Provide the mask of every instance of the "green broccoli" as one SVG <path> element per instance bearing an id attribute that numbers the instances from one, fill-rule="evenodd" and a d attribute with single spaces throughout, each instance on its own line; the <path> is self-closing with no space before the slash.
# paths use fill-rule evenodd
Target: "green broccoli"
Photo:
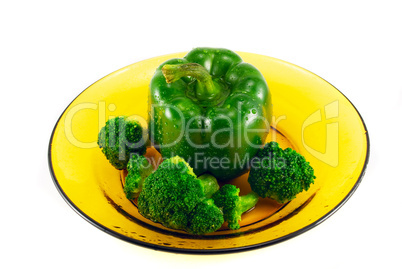
<path id="1" fill-rule="evenodd" d="M 214 203 L 210 196 L 220 188 L 214 176 L 204 175 L 197 178 L 192 169 L 182 158 L 176 156 L 162 162 L 157 169 L 144 180 L 143 187 L 138 199 L 138 211 L 145 217 L 155 222 L 157 222 L 169 228 L 183 230 L 193 234 L 204 234 L 212 232 L 220 228 L 224 221 L 222 212 Z"/>
<path id="2" fill-rule="evenodd" d="M 127 165 L 127 169 L 128 173 L 125 179 L 124 190 L 126 197 L 131 200 L 138 197 L 142 189 L 143 181 L 154 171 L 153 167 L 143 155 L 133 154 L 130 158 Z"/>
<path id="3" fill-rule="evenodd" d="M 296 195 L 304 190 L 308 190 L 311 184 L 313 184 L 315 179 L 314 170 L 302 155 L 290 148 L 283 150 L 277 142 L 270 142 L 256 152 L 256 156 L 253 158 L 248 179 L 251 189 L 261 197 L 268 197 L 282 203 L 292 200 Z"/>
<path id="4" fill-rule="evenodd" d="M 241 219 L 242 214 L 255 206 L 259 199 L 259 197 L 256 193 L 252 191 L 246 195 L 239 196 L 240 189 L 233 185 L 229 184 L 225 184 L 212 197 L 218 207 L 222 208 L 224 217 L 224 220 L 228 222 L 228 227 L 234 230 L 240 228 L 239 222 Z"/>
<path id="5" fill-rule="evenodd" d="M 224 221 L 224 217 L 223 217 L 221 209 L 217 207 L 212 199 L 207 199 L 197 204 L 197 205 L 191 212 L 188 220 L 188 224 L 185 230 L 192 234 L 196 234 L 200 235 L 210 233 L 215 231 L 219 229 L 222 225 Z"/>
<path id="6" fill-rule="evenodd" d="M 229 229 L 240 229 L 239 222 L 243 213 L 255 206 L 258 201 L 259 197 L 263 198 L 268 197 L 275 200 L 280 203 L 283 203 L 292 200 L 296 195 L 304 190 L 308 190 L 315 178 L 313 169 L 302 155 L 289 148 L 284 150 L 279 147 L 278 143 L 274 142 L 270 142 L 257 152 L 256 156 L 252 160 L 250 172 L 248 180 L 252 191 L 245 195 L 239 196 L 240 189 L 233 185 L 229 184 L 224 185 L 214 194 L 212 198 L 217 206 L 223 209 L 224 220 L 228 222 Z"/>
<path id="7" fill-rule="evenodd" d="M 100 131 L 98 135 L 98 144 L 104 154 L 111 164 L 117 169 L 121 170 L 126 168 L 131 154 L 136 153 L 140 155 L 144 154 L 146 150 L 146 142 L 143 137 L 143 128 L 139 122 L 126 116 L 120 116 L 108 120 L 105 125 Z"/>

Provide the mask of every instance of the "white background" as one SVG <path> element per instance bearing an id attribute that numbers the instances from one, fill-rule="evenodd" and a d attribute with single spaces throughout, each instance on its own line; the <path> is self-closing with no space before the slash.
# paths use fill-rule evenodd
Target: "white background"
<path id="1" fill-rule="evenodd" d="M 401 8 L 398 1 L 271 1 L 160 1 L 2 1 L 0 5 L 0 35 L 1 139 L 1 234 L 0 243 L 2 247 L 0 268 L 42 267 L 91 268 L 134 268 L 140 266 L 151 268 L 215 268 L 229 268 L 260 265 L 269 268 L 362 268 L 366 267 L 401 268 L 400 254 L 401 228 L 401 163 L 402 69 Z M 251 251 L 224 255 L 198 255 L 176 254 L 152 250 L 127 243 L 98 230 L 79 216 L 64 202 L 52 182 L 47 163 L 47 149 L 51 132 L 58 118 L 70 101 L 93 82 L 117 69 L 138 61 L 165 54 L 190 50 L 199 46 L 221 47 L 272 56 L 301 66 L 323 77 L 346 95 L 361 113 L 367 125 L 371 141 L 371 154 L 369 166 L 360 186 L 348 202 L 330 218 L 315 228 L 295 238 L 279 244 Z"/>

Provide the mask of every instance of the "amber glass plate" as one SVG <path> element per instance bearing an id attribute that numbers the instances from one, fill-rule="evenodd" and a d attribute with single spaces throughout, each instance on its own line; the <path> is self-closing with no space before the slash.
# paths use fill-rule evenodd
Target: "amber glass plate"
<path id="1" fill-rule="evenodd" d="M 357 110 L 347 98 L 333 86 L 313 73 L 292 64 L 266 56 L 238 52 L 244 61 L 255 65 L 264 75 L 272 93 L 273 103 L 273 118 L 271 131 L 267 141 L 278 141 L 282 147 L 291 147 L 303 154 L 313 167 L 317 177 L 313 186 L 306 192 L 302 192 L 291 202 L 284 204 L 278 204 L 269 199 L 261 199 L 254 209 L 244 214 L 240 230 L 228 230 L 225 225 L 214 233 L 202 236 L 193 236 L 181 231 L 169 229 L 145 219 L 139 214 L 135 203 L 126 199 L 122 187 L 125 175 L 111 166 L 96 145 L 98 132 L 109 117 L 121 115 L 134 115 L 145 123 L 148 117 L 148 85 L 157 66 L 167 59 L 184 56 L 185 53 L 172 54 L 146 60 L 123 68 L 97 81 L 81 93 L 66 109 L 57 122 L 50 139 L 49 152 L 49 165 L 56 187 L 69 205 L 80 215 L 99 229 L 119 238 L 143 246 L 171 251 L 197 253 L 214 253 L 244 250 L 270 245 L 296 236 L 314 227 L 330 216 L 346 202 L 356 189 L 362 178 L 368 161 L 369 151 L 369 139 L 365 125 Z M 247 174 L 230 182 L 240 187 L 242 193 L 248 193 Z M 151 147 L 146 154 L 156 159 L 161 156 Z"/>

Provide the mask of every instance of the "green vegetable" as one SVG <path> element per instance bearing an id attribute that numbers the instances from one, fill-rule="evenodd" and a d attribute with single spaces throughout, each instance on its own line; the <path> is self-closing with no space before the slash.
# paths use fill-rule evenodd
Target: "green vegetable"
<path id="1" fill-rule="evenodd" d="M 292 200 L 296 195 L 304 190 L 308 190 L 311 184 L 313 184 L 315 178 L 313 169 L 302 155 L 289 148 L 282 150 L 277 142 L 270 142 L 257 152 L 251 163 L 251 167 L 248 181 L 250 184 L 252 191 L 245 195 L 239 196 L 240 189 L 233 185 L 229 184 L 224 185 L 212 197 L 218 207 L 222 208 L 224 216 L 224 220 L 228 222 L 229 229 L 240 229 L 239 222 L 243 213 L 254 207 L 257 203 L 260 196 L 263 198 L 268 197 L 282 203 Z"/>
<path id="2" fill-rule="evenodd" d="M 263 148 L 258 151 L 255 157 L 252 161 L 248 181 L 253 191 L 257 193 L 261 197 L 268 197 L 282 203 L 292 200 L 296 195 L 304 190 L 308 190 L 311 184 L 313 184 L 315 179 L 314 170 L 302 155 L 290 148 L 284 150 L 280 148 L 278 143 L 274 142 L 271 142 L 266 144 Z"/>
<path id="3" fill-rule="evenodd" d="M 219 191 L 214 194 L 212 198 L 215 202 L 218 207 L 222 208 L 224 216 L 224 220 L 228 222 L 228 227 L 234 230 L 240 228 L 239 222 L 243 213 L 254 207 L 258 201 L 259 197 L 255 192 L 251 192 L 246 195 L 239 196 L 240 189 L 233 185 L 229 184 L 225 184 L 225 185 L 221 187 Z"/>
<path id="4" fill-rule="evenodd" d="M 133 154 L 130 158 L 128 163 L 127 168 L 128 173 L 125 179 L 124 190 L 126 197 L 131 200 L 138 197 L 142 189 L 143 182 L 154 170 L 152 165 L 148 161 L 145 157 L 137 154 Z"/>
<path id="5" fill-rule="evenodd" d="M 165 159 L 176 155 L 185 159 L 194 169 L 194 173 L 198 175 L 208 172 L 220 180 L 229 180 L 248 171 L 247 163 L 255 154 L 258 148 L 262 146 L 268 133 L 272 112 L 271 98 L 266 81 L 260 72 L 253 66 L 245 62 L 235 53 L 227 49 L 204 48 L 197 48 L 189 52 L 183 59 L 171 59 L 160 65 L 157 69 L 150 83 L 150 137 L 155 147 Z"/>
<path id="6" fill-rule="evenodd" d="M 162 162 L 157 169 L 144 180 L 144 183 L 138 199 L 138 211 L 145 217 L 155 222 L 157 222 L 169 228 L 183 230 L 193 234 L 204 234 L 212 232 L 220 228 L 224 221 L 222 211 L 216 206 L 211 198 L 212 194 L 218 190 L 219 186 L 215 178 L 210 175 L 204 175 L 197 178 L 192 169 L 182 158 L 176 156 Z"/>
<path id="7" fill-rule="evenodd" d="M 146 142 L 143 137 L 143 128 L 139 122 L 126 116 L 120 116 L 108 120 L 105 125 L 100 131 L 98 137 L 98 144 L 104 154 L 111 164 L 117 169 L 121 170 L 126 168 L 131 154 L 136 153 L 142 155 L 146 152 Z"/>
<path id="8" fill-rule="evenodd" d="M 197 204 L 197 206 L 193 209 L 189 215 L 188 223 L 185 229 L 188 233 L 201 235 L 213 232 L 219 229 L 222 225 L 224 221 L 221 209 L 217 207 L 212 199 L 207 199 Z"/>

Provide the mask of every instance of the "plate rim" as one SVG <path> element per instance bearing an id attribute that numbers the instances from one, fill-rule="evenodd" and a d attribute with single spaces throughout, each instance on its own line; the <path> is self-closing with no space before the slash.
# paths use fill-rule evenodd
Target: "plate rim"
<path id="1" fill-rule="evenodd" d="M 360 113 L 353 103 L 349 99 L 348 97 L 332 84 L 320 76 L 304 68 L 292 63 L 269 56 L 262 55 L 262 56 L 291 65 L 306 71 L 327 83 L 340 93 L 351 105 L 359 117 L 364 129 L 366 138 L 366 154 L 363 166 L 359 176 L 352 188 L 340 202 L 327 213 L 312 223 L 298 230 L 284 236 L 275 239 L 260 243 L 251 245 L 232 248 L 208 249 L 201 249 L 179 248 L 153 244 L 125 236 L 106 227 L 86 214 L 76 205 L 70 199 L 59 184 L 53 168 L 52 157 L 52 144 L 55 132 L 59 124 L 61 119 L 67 110 L 75 100 L 81 96 L 88 88 L 107 77 L 134 64 L 160 57 L 163 57 L 179 53 L 171 53 L 169 54 L 161 55 L 130 64 L 110 73 L 95 81 L 79 93 L 65 108 L 57 120 L 51 134 L 48 146 L 48 164 L 53 183 L 65 202 L 79 215 L 88 222 L 102 231 L 119 239 L 140 246 L 156 250 L 161 250 L 174 253 L 197 254 L 222 254 L 239 252 L 251 250 L 269 246 L 280 243 L 295 237 L 304 233 L 320 224 L 329 218 L 343 206 L 355 192 L 362 181 L 366 171 L 367 166 L 369 162 L 370 152 L 370 142 L 368 129 Z M 257 55 L 261 54 L 245 52 L 238 52 Z M 182 53 L 186 52 L 178 52 Z"/>

